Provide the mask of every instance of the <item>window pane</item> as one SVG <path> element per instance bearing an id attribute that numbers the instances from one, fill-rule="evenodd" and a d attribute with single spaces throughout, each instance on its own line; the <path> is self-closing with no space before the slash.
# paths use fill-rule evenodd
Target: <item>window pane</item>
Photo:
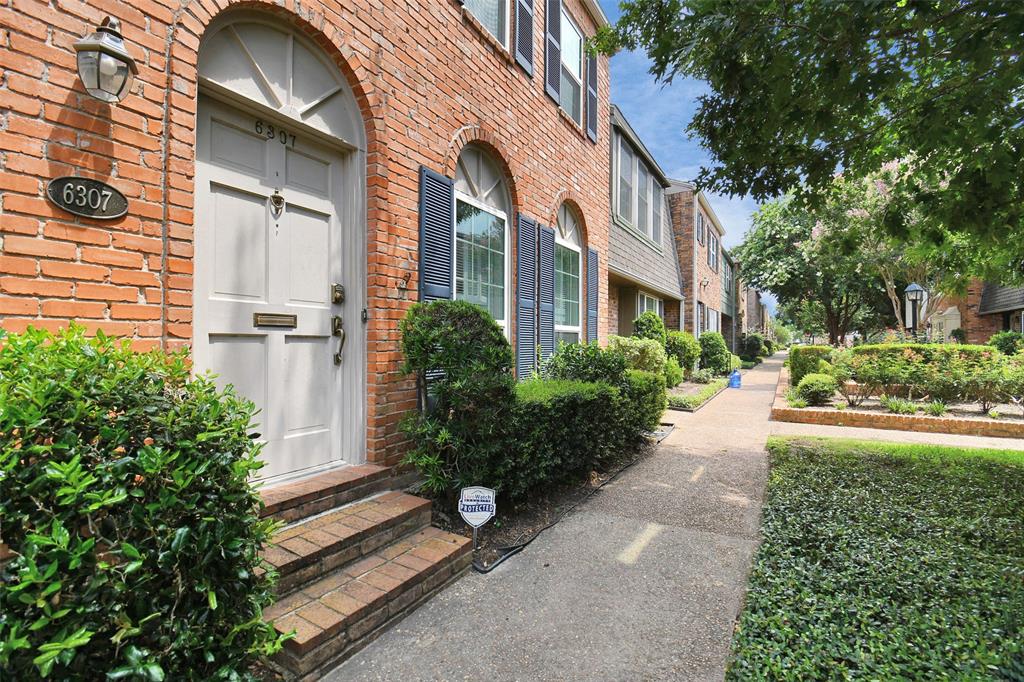
<path id="1" fill-rule="evenodd" d="M 652 204 L 652 239 L 656 244 L 661 244 L 662 226 L 662 207 L 663 199 L 661 186 L 653 181 Z"/>
<path id="2" fill-rule="evenodd" d="M 649 186 L 650 182 L 650 176 L 644 163 L 638 163 L 637 194 L 637 218 L 636 225 L 639 230 L 645 234 L 649 234 L 648 229 Z"/>
<path id="3" fill-rule="evenodd" d="M 582 124 L 582 110 L 581 87 L 580 82 L 573 77 L 565 66 L 562 66 L 561 73 L 560 106 L 578 123 Z"/>
<path id="4" fill-rule="evenodd" d="M 580 254 L 560 244 L 556 244 L 555 263 L 555 324 L 559 326 L 578 327 L 580 323 Z"/>
<path id="5" fill-rule="evenodd" d="M 505 41 L 506 4 L 504 0 L 465 0 L 464 5 L 488 31 L 504 45 Z"/>
<path id="6" fill-rule="evenodd" d="M 619 215 L 628 222 L 632 223 L 633 166 L 634 158 L 632 151 L 627 142 L 620 137 L 619 184 Z"/>
<path id="7" fill-rule="evenodd" d="M 561 16 L 561 58 L 563 66 L 567 68 L 577 81 L 582 81 L 582 35 L 563 9 Z"/>
<path id="8" fill-rule="evenodd" d="M 471 302 L 484 308 L 498 321 L 504 321 L 505 313 L 504 283 L 505 224 L 502 219 L 465 202 L 457 201 L 456 214 L 455 282 L 457 299 Z"/>
<path id="9" fill-rule="evenodd" d="M 556 343 L 564 343 L 569 345 L 574 344 L 579 342 L 579 332 L 556 332 Z"/>

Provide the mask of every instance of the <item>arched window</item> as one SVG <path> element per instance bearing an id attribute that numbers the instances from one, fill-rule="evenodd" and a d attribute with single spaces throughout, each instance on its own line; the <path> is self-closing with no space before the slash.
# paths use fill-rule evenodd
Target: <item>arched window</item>
<path id="1" fill-rule="evenodd" d="M 557 341 L 570 344 L 579 342 L 581 338 L 581 312 L 582 290 L 581 263 L 582 241 L 579 221 L 573 209 L 566 203 L 558 209 L 555 242 L 555 329 Z"/>
<path id="2" fill-rule="evenodd" d="M 511 213 L 511 202 L 501 169 L 485 151 L 471 144 L 463 150 L 458 159 L 455 182 L 455 298 L 479 305 L 488 311 L 503 329 L 508 333 L 508 217 Z"/>

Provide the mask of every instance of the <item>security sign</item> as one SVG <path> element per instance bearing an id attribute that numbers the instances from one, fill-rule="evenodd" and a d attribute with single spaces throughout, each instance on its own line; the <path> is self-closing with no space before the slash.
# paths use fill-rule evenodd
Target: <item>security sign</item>
<path id="1" fill-rule="evenodd" d="M 495 496 L 495 491 L 485 487 L 474 486 L 462 489 L 458 509 L 464 521 L 475 529 L 481 527 L 494 516 L 496 511 Z"/>

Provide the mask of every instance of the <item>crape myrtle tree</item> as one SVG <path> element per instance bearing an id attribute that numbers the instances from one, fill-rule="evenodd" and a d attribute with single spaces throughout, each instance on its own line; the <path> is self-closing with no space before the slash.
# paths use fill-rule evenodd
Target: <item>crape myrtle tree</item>
<path id="1" fill-rule="evenodd" d="M 974 275 L 1024 279 L 1024 70 L 1020 58 L 1024 25 L 1024 2 L 984 0 L 624 0 L 619 23 L 601 33 L 596 46 L 608 53 L 622 47 L 645 50 L 652 61 L 652 73 L 664 82 L 681 75 L 702 80 L 708 85 L 689 130 L 713 154 L 713 163 L 702 170 L 697 182 L 704 188 L 733 195 L 750 195 L 761 202 L 800 187 L 800 198 L 814 202 L 816 192 L 828 189 L 837 170 L 852 178 L 864 177 L 896 159 L 915 159 L 914 172 L 899 175 L 898 200 L 887 207 L 883 218 L 886 231 L 908 243 L 926 243 L 948 252 L 966 242 Z"/>
<path id="2" fill-rule="evenodd" d="M 849 331 L 856 328 L 877 301 L 881 283 L 867 254 L 862 249 L 850 248 L 846 239 L 849 214 L 838 210 L 830 214 L 812 212 L 789 196 L 764 204 L 753 217 L 752 226 L 734 254 L 743 267 L 744 278 L 757 289 L 769 292 L 790 309 L 804 301 L 801 314 L 806 318 L 797 324 L 810 332 L 819 322 L 832 344 L 843 343 Z M 835 222 L 826 223 L 820 216 Z"/>

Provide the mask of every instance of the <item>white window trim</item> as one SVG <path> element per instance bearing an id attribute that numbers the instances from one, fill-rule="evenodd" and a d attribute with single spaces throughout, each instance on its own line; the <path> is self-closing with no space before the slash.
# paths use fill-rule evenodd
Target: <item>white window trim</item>
<path id="1" fill-rule="evenodd" d="M 511 274 L 510 270 L 511 250 L 509 223 L 506 213 L 492 206 L 487 205 L 457 190 L 454 194 L 452 212 L 453 218 L 457 216 L 457 203 L 461 201 L 477 208 L 503 220 L 505 225 L 504 234 L 504 242 L 505 246 L 503 260 L 504 279 L 503 284 L 504 291 L 503 306 L 504 319 L 495 321 L 501 327 L 506 338 L 510 337 L 508 321 L 510 317 L 511 303 Z M 452 243 L 453 248 L 452 261 L 452 294 L 453 300 L 457 300 L 457 282 L 458 239 L 454 221 Z"/>
<path id="2" fill-rule="evenodd" d="M 659 315 L 660 318 L 664 319 L 664 300 L 645 291 L 639 290 L 637 294 L 637 304 L 638 316 L 644 312 L 647 312 L 647 308 L 643 301 L 646 298 L 656 303 L 654 312 Z"/>
<path id="3" fill-rule="evenodd" d="M 579 306 L 578 317 L 580 324 L 576 326 L 555 325 L 556 336 L 559 332 L 577 334 L 577 343 L 582 342 L 582 322 L 584 314 L 583 282 L 584 278 L 582 252 L 582 246 L 574 244 L 561 238 L 560 232 L 556 225 L 555 234 L 555 243 L 576 252 L 579 258 L 578 297 L 578 304 Z M 579 223 L 577 220 L 577 230 L 579 230 Z"/>
<path id="4" fill-rule="evenodd" d="M 565 9 L 564 3 L 561 8 L 561 16 L 566 18 L 575 29 L 580 38 L 580 61 L 579 70 L 581 75 L 578 81 L 570 72 L 569 77 L 578 83 L 580 95 L 578 105 L 578 110 L 580 114 L 579 120 L 575 119 L 559 102 L 559 107 L 574 121 L 582 127 L 585 117 L 585 91 L 586 87 L 583 80 L 586 78 L 585 67 L 585 53 L 586 37 L 579 25 Z M 560 76 L 565 65 L 560 56 L 559 64 Z M 565 53 L 564 46 L 560 50 L 560 55 Z M 561 100 L 561 92 L 559 97 Z"/>

